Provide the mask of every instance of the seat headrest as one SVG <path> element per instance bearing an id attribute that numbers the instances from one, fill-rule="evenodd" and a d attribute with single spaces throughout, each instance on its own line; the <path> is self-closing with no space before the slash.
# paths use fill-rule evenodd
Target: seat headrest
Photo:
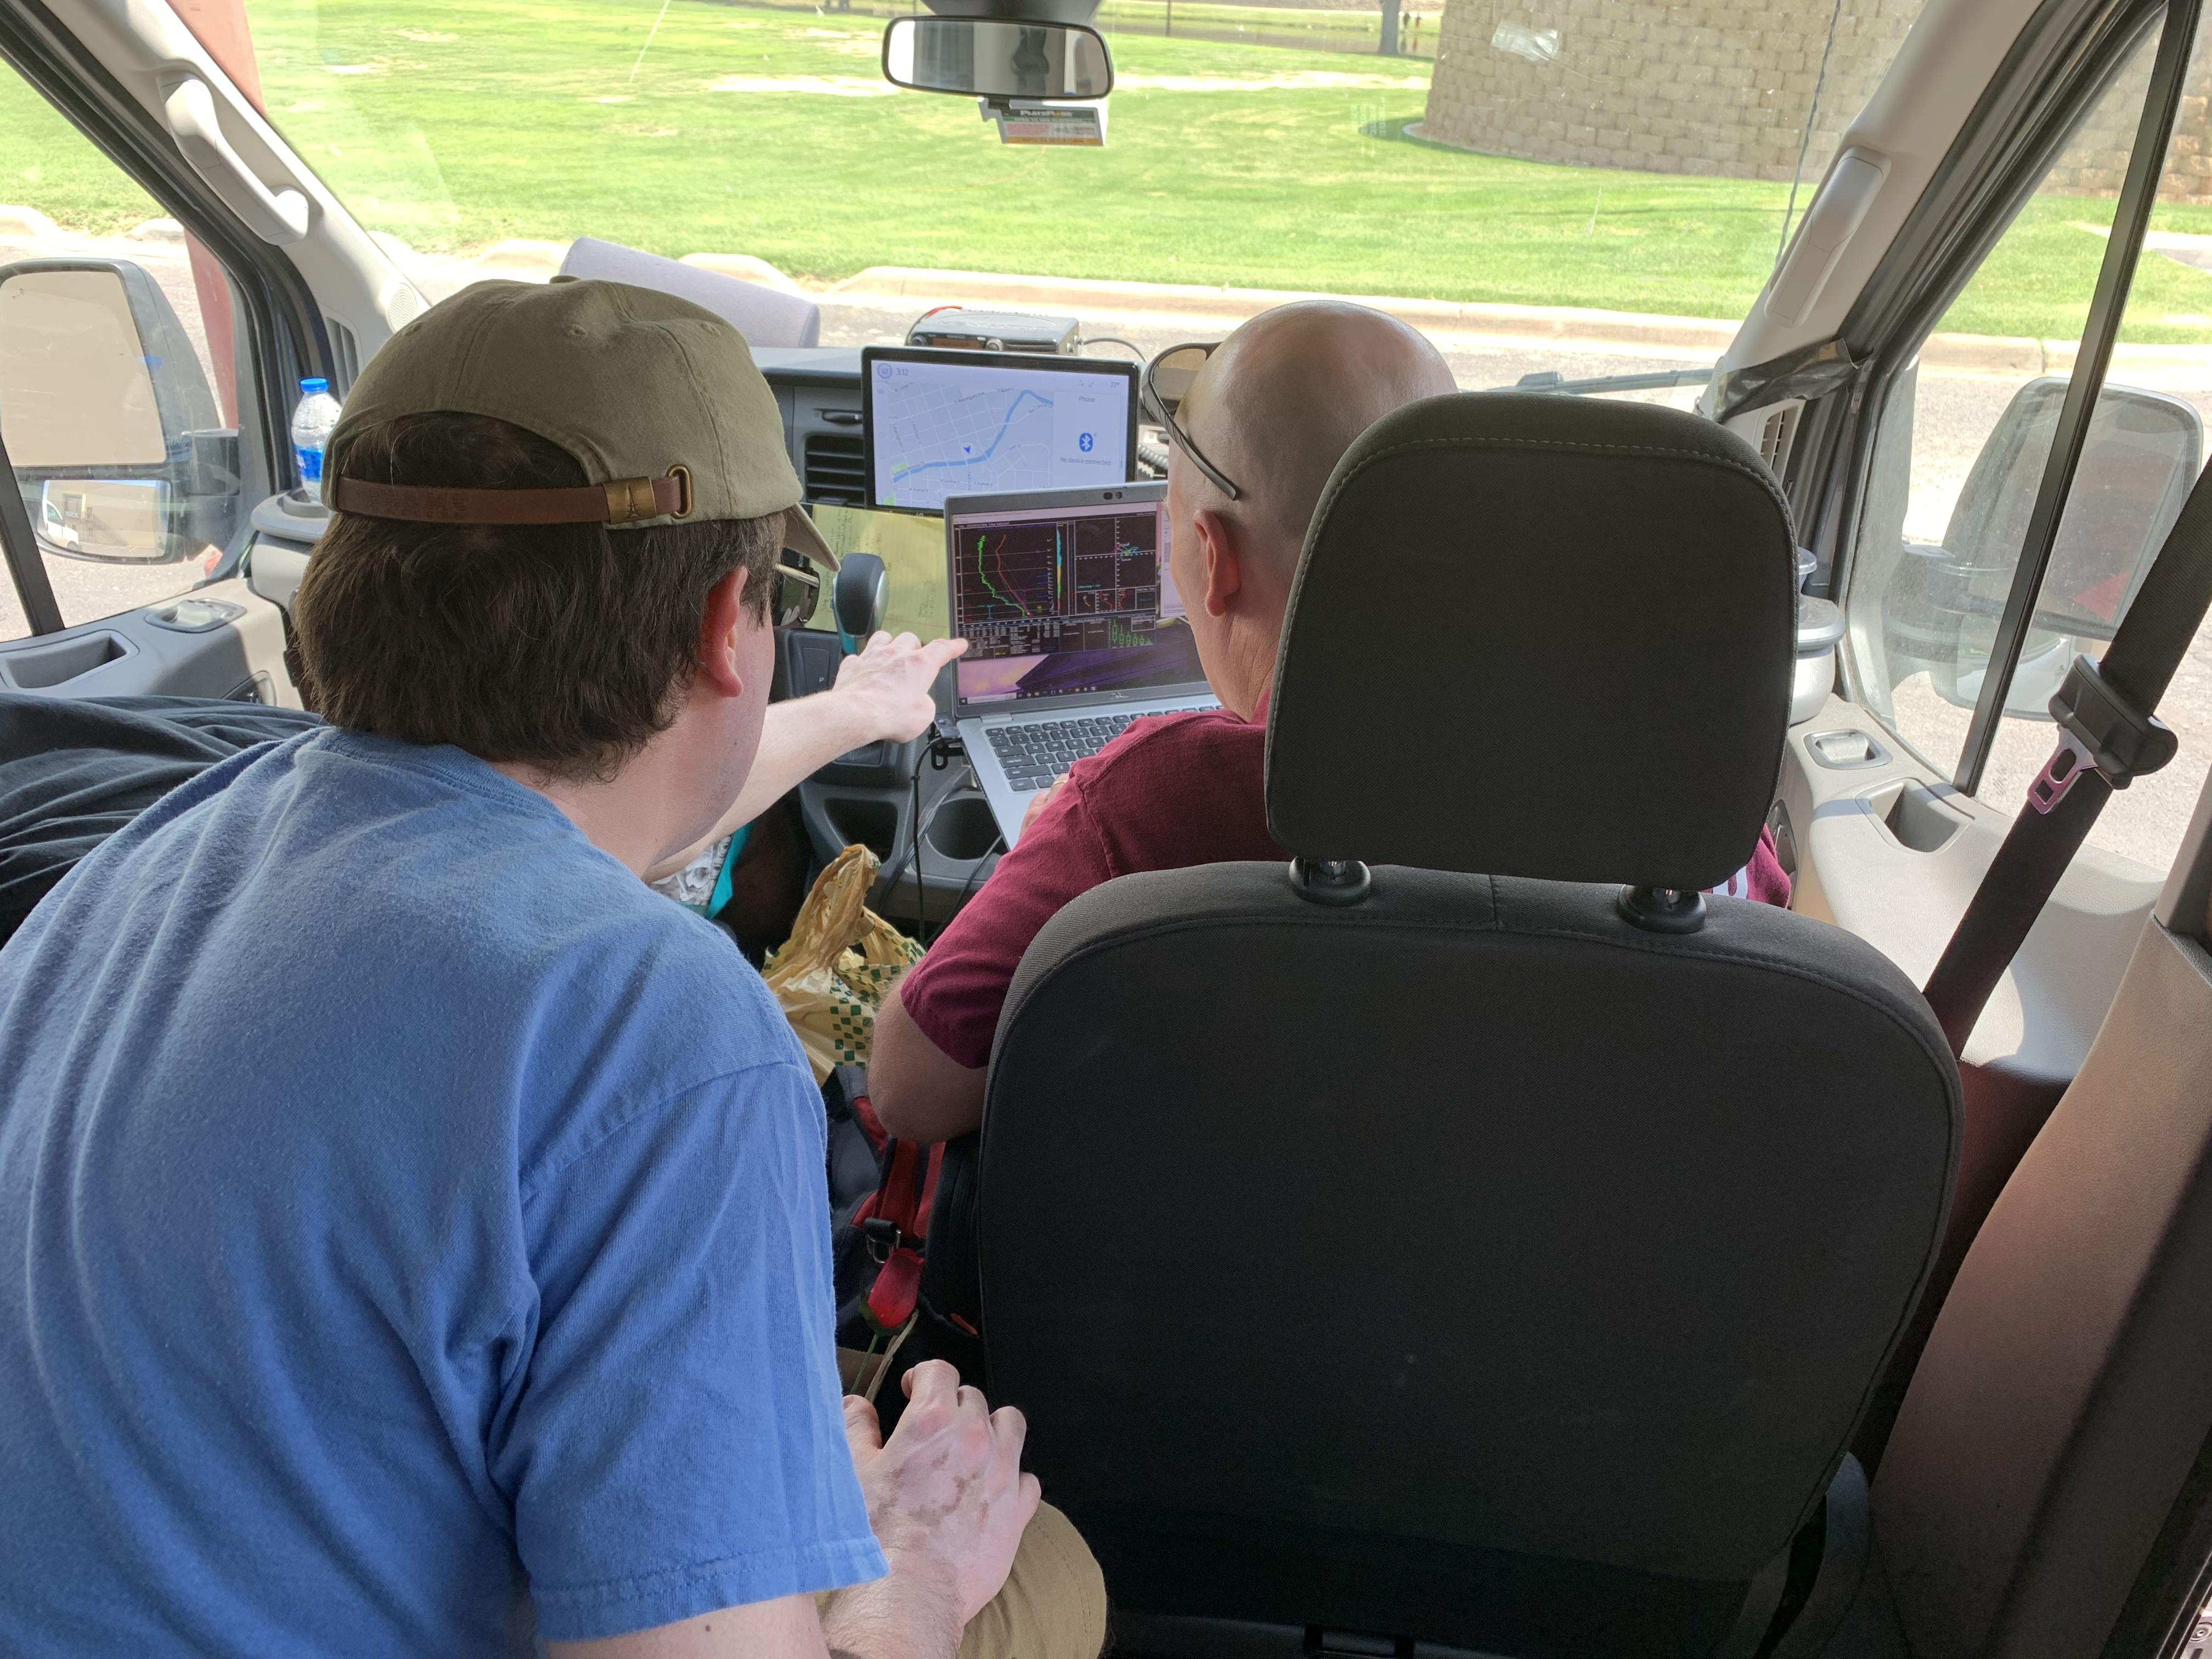
<path id="1" fill-rule="evenodd" d="M 1795 659 L 1795 535 L 1774 478 L 1747 445 L 1714 422 L 1659 406 L 1537 393 L 1486 392 L 1431 398 L 1387 416 L 1357 440 L 1334 471 L 1307 535 L 1275 668 L 1267 750 L 1267 817 L 1277 842 L 1300 855 L 1501 875 L 1692 890 L 1718 885 L 1746 864 L 1757 842 L 1779 769 Z"/>

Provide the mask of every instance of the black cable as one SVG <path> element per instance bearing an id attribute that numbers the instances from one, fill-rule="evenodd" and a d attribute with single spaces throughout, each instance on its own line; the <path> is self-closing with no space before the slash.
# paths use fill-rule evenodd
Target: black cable
<path id="1" fill-rule="evenodd" d="M 1792 185 L 1775 259 L 1778 269 L 1787 249 L 1790 227 L 1802 175 L 1802 170 L 1816 119 L 1844 0 L 1836 0 L 1816 77 L 1796 161 L 1793 172 Z"/>
<path id="2" fill-rule="evenodd" d="M 916 908 L 916 938 L 926 943 L 926 889 L 920 851 L 921 842 L 949 796 L 939 796 L 926 823 L 921 817 L 919 780 L 923 761 L 927 757 L 934 770 L 943 771 L 954 757 L 965 758 L 964 744 L 953 732 L 949 721 L 940 715 L 929 742 L 918 753 L 910 775 L 911 807 L 914 828 L 908 842 L 879 874 L 878 884 L 887 902 L 911 859 L 915 868 Z"/>
<path id="3" fill-rule="evenodd" d="M 1116 337 L 1086 337 L 1080 343 L 1082 347 L 1087 349 L 1091 344 L 1103 343 L 1120 346 L 1133 353 L 1139 362 L 1147 361 L 1146 355 L 1142 349 L 1133 343 Z"/>
<path id="4" fill-rule="evenodd" d="M 993 845 L 976 861 L 965 882 L 946 924 L 957 915 L 974 891 L 977 882 L 992 857 L 1006 850 L 1003 835 L 994 836 Z"/>
<path id="5" fill-rule="evenodd" d="M 904 848 L 895 848 L 895 855 L 879 874 L 878 882 L 884 899 L 886 904 L 899 879 L 903 876 L 908 861 L 914 858 L 920 832 L 918 779 L 922 764 L 929 751 L 927 746 L 917 754 L 910 776 L 910 782 L 914 790 L 915 830 Z"/>
<path id="6" fill-rule="evenodd" d="M 921 761 L 919 757 L 912 775 L 912 801 L 915 822 L 912 859 L 916 900 L 915 937 L 918 942 L 927 945 L 926 890 L 921 849 L 927 829 L 933 824 L 936 811 L 942 808 L 942 797 L 933 810 L 928 825 L 921 820 L 919 781 Z"/>

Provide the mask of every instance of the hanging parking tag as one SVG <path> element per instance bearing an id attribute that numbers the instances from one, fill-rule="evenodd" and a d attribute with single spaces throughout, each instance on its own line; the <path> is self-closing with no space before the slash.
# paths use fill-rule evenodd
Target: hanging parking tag
<path id="1" fill-rule="evenodd" d="M 1106 135 L 1106 114 L 1103 100 L 1078 103 L 1048 103 L 1012 99 L 1003 103 L 983 100 L 985 118 L 996 119 L 1002 143 L 1103 147 Z"/>

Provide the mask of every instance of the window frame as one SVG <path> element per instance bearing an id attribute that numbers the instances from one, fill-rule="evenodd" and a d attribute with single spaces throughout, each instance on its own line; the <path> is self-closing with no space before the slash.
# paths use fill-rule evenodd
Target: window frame
<path id="1" fill-rule="evenodd" d="M 2066 138 L 2164 12 L 2163 0 L 2049 0 L 2024 28 L 1961 128 L 1960 134 L 1857 297 L 1837 334 L 1858 368 L 1853 380 L 1807 403 L 1784 487 L 1820 565 L 1809 590 L 1833 599 L 1844 592 L 1871 473 L 1875 428 L 1897 377 L 1914 361 L 1923 341 L 1995 247 L 2063 149 Z"/>
<path id="2" fill-rule="evenodd" d="M 1838 335 L 1860 366 L 1856 380 L 1808 405 L 1786 487 L 1826 578 L 1814 589 L 1835 599 L 1847 594 L 1850 563 L 1872 483 L 1878 428 L 1893 397 L 1929 335 L 2031 199 L 2080 121 L 2154 30 L 2160 37 L 2129 162 L 2055 443 L 1968 733 L 1948 781 L 1966 794 L 1979 787 L 2082 446 L 2124 307 L 2176 118 L 2203 0 L 2051 0 L 2023 31 L 1962 130 L 1961 136 L 1849 313 Z"/>
<path id="3" fill-rule="evenodd" d="M 33 637 L 61 631 L 65 625 L 28 517 L 3 441 L 0 441 L 0 475 L 7 481 L 0 489 L 0 546 Z"/>
<path id="4" fill-rule="evenodd" d="M 1990 663 L 1953 781 L 1966 793 L 1978 794 L 2054 547 L 2138 265 L 2148 218 L 2155 205 L 2202 14 L 2202 0 L 2168 0 L 2135 138 L 2078 349 L 2005 604 L 1993 639 Z"/>
<path id="5" fill-rule="evenodd" d="M 274 490 L 295 482 L 289 441 L 289 388 L 305 375 L 332 376 L 336 362 L 315 298 L 299 272 L 276 249 L 246 230 L 188 163 L 167 129 L 128 93 L 40 0 L 0 0 L 0 62 L 58 112 L 81 135 L 205 246 L 228 275 L 238 325 L 234 343 L 242 366 L 252 368 L 252 388 L 239 387 L 240 458 Z M 0 502 L 0 547 L 35 637 L 78 626 L 62 618 L 24 513 L 20 533 Z M 256 502 L 246 502 L 241 526 Z"/>

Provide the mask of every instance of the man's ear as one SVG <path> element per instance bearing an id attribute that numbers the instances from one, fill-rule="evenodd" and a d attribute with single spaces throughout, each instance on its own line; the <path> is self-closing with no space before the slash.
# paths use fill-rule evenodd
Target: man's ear
<path id="1" fill-rule="evenodd" d="M 698 656 L 698 684 L 731 697 L 741 696 L 746 690 L 743 676 L 741 643 L 745 630 L 765 624 L 749 615 L 744 603 L 749 573 L 741 567 L 728 573 L 709 590 L 703 615 Z"/>
<path id="2" fill-rule="evenodd" d="M 1244 580 L 1240 531 L 1236 522 L 1212 508 L 1198 510 L 1194 519 L 1205 572 L 1204 592 L 1200 597 L 1208 616 L 1218 617 L 1226 615 L 1231 600 L 1242 591 Z"/>

